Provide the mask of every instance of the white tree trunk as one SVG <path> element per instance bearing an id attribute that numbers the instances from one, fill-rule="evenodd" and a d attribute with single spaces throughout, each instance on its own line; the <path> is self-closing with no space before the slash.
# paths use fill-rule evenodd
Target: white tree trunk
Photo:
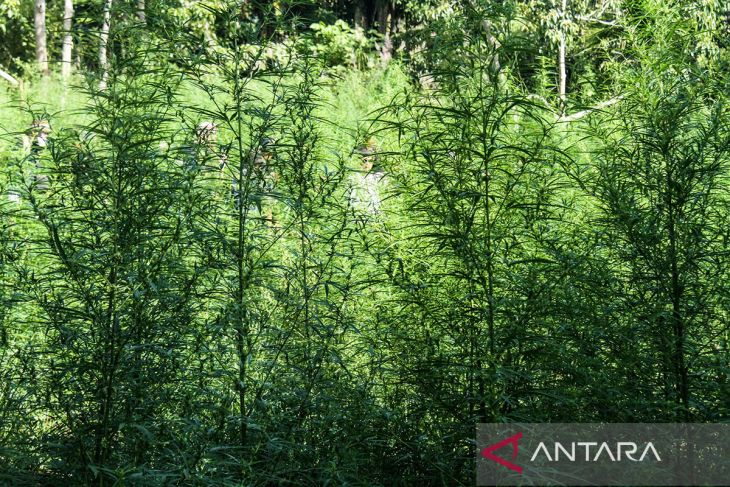
<path id="1" fill-rule="evenodd" d="M 47 75 L 49 71 L 48 61 L 47 42 L 46 17 L 46 4 L 45 0 L 35 0 L 34 17 L 35 36 L 36 46 L 36 59 L 40 72 Z"/>
<path id="2" fill-rule="evenodd" d="M 567 84 L 566 63 L 566 38 L 565 25 L 559 26 L 560 34 L 558 58 L 558 72 L 559 80 L 558 93 L 560 104 L 561 115 L 565 113 L 566 105 L 566 88 Z M 566 15 L 567 5 L 567 0 L 562 0 L 562 9 L 559 16 L 561 24 L 563 23 Z"/>
<path id="3" fill-rule="evenodd" d="M 74 13 L 73 4 L 73 0 L 65 0 L 64 5 L 63 30 L 64 32 L 62 47 L 62 65 L 61 69 L 64 80 L 70 76 L 72 65 L 72 52 L 73 46 L 72 31 L 71 33 Z"/>
<path id="4" fill-rule="evenodd" d="M 105 89 L 106 87 L 108 75 L 108 44 L 110 28 L 111 18 L 112 0 L 104 0 L 103 11 L 102 28 L 100 34 L 99 61 L 99 66 L 101 73 L 100 89 Z"/>
<path id="5" fill-rule="evenodd" d="M 137 16 L 139 21 L 143 23 L 146 22 L 146 13 L 145 0 L 137 0 Z"/>

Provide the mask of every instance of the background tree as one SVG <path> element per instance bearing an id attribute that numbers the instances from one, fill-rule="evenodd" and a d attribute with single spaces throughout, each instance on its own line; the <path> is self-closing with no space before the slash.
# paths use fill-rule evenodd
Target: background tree
<path id="1" fill-rule="evenodd" d="M 62 65 L 61 70 L 63 78 L 68 78 L 71 72 L 72 62 L 73 36 L 72 31 L 74 10 L 73 7 L 73 0 L 64 0 L 64 8 L 63 29 L 64 33 L 63 37 L 62 54 Z"/>
<path id="2" fill-rule="evenodd" d="M 36 46 L 35 50 L 36 54 L 36 63 L 37 61 L 39 71 L 44 74 L 49 74 L 47 43 L 46 18 L 46 4 L 45 0 L 35 0 L 34 16 L 35 38 Z"/>
<path id="3" fill-rule="evenodd" d="M 112 0 L 103 0 L 102 21 L 99 39 L 98 61 L 100 73 L 100 87 L 103 89 L 106 85 L 108 75 L 109 41 L 109 36 L 111 27 L 112 9 L 113 5 Z"/>

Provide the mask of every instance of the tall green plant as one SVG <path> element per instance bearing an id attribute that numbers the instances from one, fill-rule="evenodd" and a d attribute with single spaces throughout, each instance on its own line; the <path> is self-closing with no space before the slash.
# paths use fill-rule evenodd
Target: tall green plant
<path id="1" fill-rule="evenodd" d="M 643 417 L 655 420 L 691 421 L 714 417 L 712 380 L 698 370 L 715 370 L 726 359 L 727 351 L 715 339 L 727 333 L 724 316 L 725 289 L 722 278 L 728 271 L 726 218 L 728 199 L 726 188 L 730 143 L 727 108 L 710 80 L 691 70 L 680 73 L 648 65 L 635 80 L 637 86 L 611 121 L 603 120 L 604 129 L 598 132 L 603 144 L 596 154 L 597 172 L 593 186 L 602 211 L 606 248 L 610 249 L 615 278 L 621 281 L 625 333 L 643 338 L 636 352 L 643 362 L 631 361 L 625 367 L 641 370 L 634 378 L 637 392 L 650 405 Z"/>
<path id="2" fill-rule="evenodd" d="M 551 292 L 562 276 L 543 242 L 555 236 L 551 225 L 560 225 L 559 194 L 563 180 L 555 151 L 550 151 L 540 108 L 535 106 L 500 74 L 492 41 L 484 31 L 469 39 L 465 52 L 455 55 L 450 67 L 438 73 L 436 90 L 422 95 L 409 95 L 396 100 L 384 116 L 390 129 L 404 135 L 402 154 L 391 166 L 392 192 L 400 202 L 400 219 L 408 225 L 392 224 L 376 253 L 397 293 L 391 306 L 403 310 L 396 318 L 399 375 L 406 380 L 415 405 L 400 404 L 410 412 L 404 419 L 414 431 L 428 429 L 432 441 L 414 445 L 438 457 L 437 451 L 449 450 L 452 454 L 438 459 L 439 472 L 429 472 L 430 467 L 422 465 L 420 474 L 450 482 L 467 476 L 468 439 L 473 423 L 499 421 L 509 418 L 528 398 L 522 383 L 527 379 L 526 361 L 551 323 L 546 316 Z M 434 439 L 450 437 L 449 446 Z M 415 397 L 428 397 L 427 402 L 415 401 Z"/>
<path id="3" fill-rule="evenodd" d="M 36 357 L 36 366 L 44 372 L 32 390 L 43 409 L 39 440 L 41 450 L 53 460 L 46 467 L 65 480 L 101 484 L 144 473 L 143 463 L 159 469 L 172 468 L 172 461 L 152 446 L 154 441 L 169 434 L 179 396 L 176 385 L 181 375 L 180 362 L 190 328 L 190 290 L 196 280 L 192 262 L 179 253 L 184 246 L 184 230 L 190 211 L 181 195 L 184 181 L 182 171 L 159 147 L 172 138 L 171 109 L 176 87 L 173 75 L 141 49 L 128 45 L 124 55 L 114 58 L 106 90 L 89 88 L 88 124 L 60 132 L 50 139 L 47 162 L 37 168 L 44 184 L 40 186 L 37 174 L 22 194 L 29 206 L 26 217 L 35 237 L 29 249 L 36 271 L 22 275 L 24 288 L 38 310 L 37 325 L 46 329 L 45 353 Z"/>

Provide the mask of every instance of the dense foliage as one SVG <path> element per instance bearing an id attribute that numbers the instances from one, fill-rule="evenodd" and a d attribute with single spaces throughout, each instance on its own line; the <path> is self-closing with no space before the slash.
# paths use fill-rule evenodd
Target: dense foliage
<path id="1" fill-rule="evenodd" d="M 0 68 L 11 78 L 0 94 L 0 485 L 473 485 L 474 429 L 479 422 L 724 422 L 730 420 L 730 116 L 728 105 L 728 12 L 716 1 L 686 2 L 609 0 L 293 2 L 210 1 L 76 2 L 73 75 L 56 73 L 64 27 L 61 2 L 47 1 L 50 71 L 35 69 L 32 4 L 23 1 L 0 4 Z"/>

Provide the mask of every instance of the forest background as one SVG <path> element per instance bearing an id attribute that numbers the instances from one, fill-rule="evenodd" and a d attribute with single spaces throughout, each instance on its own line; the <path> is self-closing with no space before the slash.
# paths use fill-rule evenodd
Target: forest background
<path id="1" fill-rule="evenodd" d="M 723 422 L 730 420 L 730 69 L 730 5 L 720 0 L 373 0 L 369 1 L 113 0 L 1 0 L 0 16 L 0 485 L 474 485 L 475 424 L 485 422 Z"/>

